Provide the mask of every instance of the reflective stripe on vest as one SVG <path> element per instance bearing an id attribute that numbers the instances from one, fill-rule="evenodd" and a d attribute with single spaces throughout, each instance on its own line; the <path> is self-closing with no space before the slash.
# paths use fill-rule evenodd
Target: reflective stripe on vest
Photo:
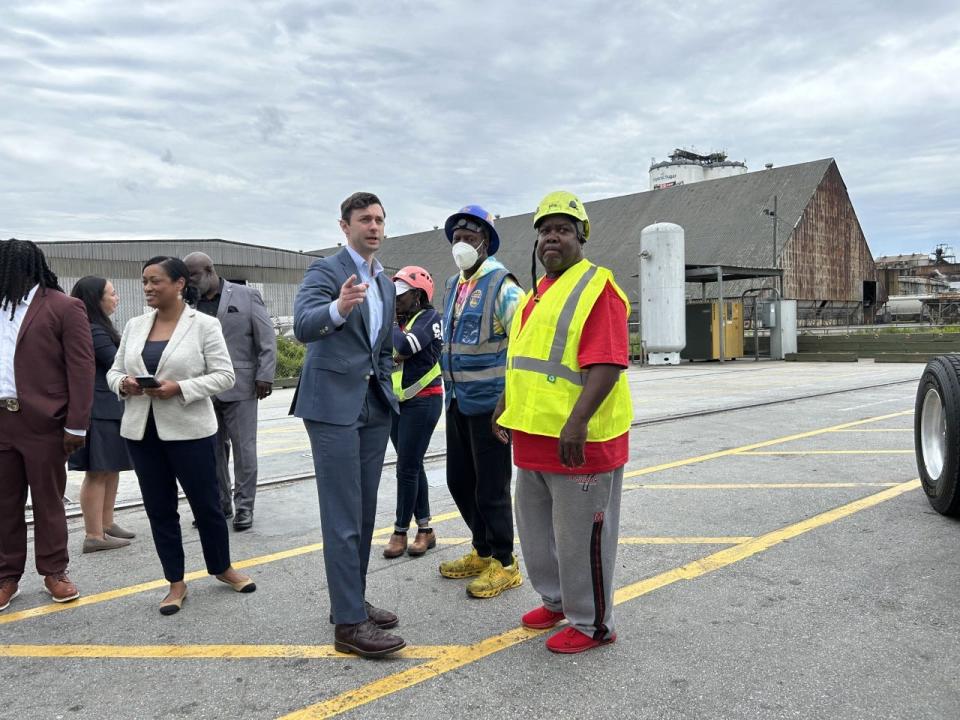
<path id="1" fill-rule="evenodd" d="M 402 380 L 403 366 L 401 362 L 398 370 L 395 370 L 393 374 L 393 389 L 397 399 L 401 402 L 411 399 L 417 395 L 431 383 L 435 379 L 440 375 L 440 366 L 438 362 L 422 377 L 412 385 L 406 388 L 402 388 Z"/>
<path id="2" fill-rule="evenodd" d="M 516 357 L 508 360 L 511 369 L 526 370 L 539 373 L 546 376 L 548 382 L 554 382 L 558 376 L 578 386 L 584 386 L 585 373 L 575 371 L 558 362 L 547 361 L 526 357 Z"/>
<path id="3" fill-rule="evenodd" d="M 498 354 L 507 347 L 508 339 L 505 337 L 501 339 L 487 340 L 477 344 L 451 343 L 449 345 L 451 353 L 459 355 L 469 355 Z"/>
<path id="4" fill-rule="evenodd" d="M 584 382 L 585 373 L 575 371 L 563 365 L 562 361 L 567 336 L 577 308 L 580 297 L 586 287 L 596 274 L 598 267 L 592 265 L 581 277 L 568 296 L 558 318 L 548 360 L 526 357 L 510 357 L 507 362 L 511 368 L 526 370 L 544 375 L 551 384 L 559 377 L 581 387 Z"/>
<path id="5" fill-rule="evenodd" d="M 407 388 L 402 388 L 403 362 L 401 361 L 393 372 L 392 377 L 393 390 L 396 397 L 401 402 L 411 399 L 417 395 L 441 374 L 439 361 L 424 375 Z M 425 311 L 421 310 L 409 321 L 407 326 L 412 328 L 416 320 Z"/>
<path id="6" fill-rule="evenodd" d="M 502 426 L 541 436 L 558 437 L 582 391 L 588 372 L 580 369 L 577 359 L 582 332 L 595 303 L 609 282 L 628 308 L 630 303 L 608 270 L 595 266 L 584 260 L 566 271 L 569 275 L 561 278 L 541 297 L 539 306 L 533 309 L 523 324 L 522 316 L 514 321 L 508 351 L 505 413 L 497 420 Z M 632 417 L 632 402 L 625 374 L 621 373 L 616 383 L 588 423 L 588 441 L 597 442 L 612 439 L 628 431 Z M 524 303 L 529 302 L 532 293 L 528 293 Z M 627 321 L 625 309 L 624 331 Z"/>
<path id="7" fill-rule="evenodd" d="M 497 366 L 480 370 L 466 371 L 444 371 L 443 376 L 444 380 L 457 382 L 458 383 L 496 379 L 505 377 L 506 368 L 503 366 Z"/>

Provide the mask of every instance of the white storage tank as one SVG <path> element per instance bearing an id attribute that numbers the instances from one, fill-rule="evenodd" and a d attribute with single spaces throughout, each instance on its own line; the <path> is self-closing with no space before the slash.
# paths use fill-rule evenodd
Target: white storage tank
<path id="1" fill-rule="evenodd" d="M 656 223 L 646 227 L 641 231 L 639 268 L 641 340 L 651 365 L 680 364 L 680 352 L 685 346 L 685 275 L 684 230 L 678 225 L 671 223 Z"/>
<path id="2" fill-rule="evenodd" d="M 709 180 L 740 175 L 747 173 L 747 167 L 743 162 L 737 161 L 722 161 L 706 165 L 704 173 L 704 179 Z"/>
<path id="3" fill-rule="evenodd" d="M 650 189 L 662 189 L 675 186 L 696 183 L 704 180 L 704 169 L 702 165 L 688 160 L 658 162 L 651 167 L 649 172 L 650 182 Z"/>

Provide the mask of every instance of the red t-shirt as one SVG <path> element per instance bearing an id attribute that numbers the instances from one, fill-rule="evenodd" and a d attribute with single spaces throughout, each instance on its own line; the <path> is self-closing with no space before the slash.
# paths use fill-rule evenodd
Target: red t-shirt
<path id="1" fill-rule="evenodd" d="M 608 472 L 626 464 L 629 456 L 628 433 L 607 441 L 586 443 L 584 453 L 586 465 L 574 468 L 561 465 L 557 438 L 532 434 L 513 430 L 514 463 L 519 467 L 543 472 L 580 475 L 587 475 Z M 610 364 L 628 368 L 628 336 L 624 301 L 608 282 L 590 313 L 582 331 L 578 353 L 578 362 L 581 368 L 596 364 Z M 525 324 L 535 306 L 531 298 L 523 308 L 520 320 Z M 544 277 L 538 286 L 541 298 L 556 280 Z"/>

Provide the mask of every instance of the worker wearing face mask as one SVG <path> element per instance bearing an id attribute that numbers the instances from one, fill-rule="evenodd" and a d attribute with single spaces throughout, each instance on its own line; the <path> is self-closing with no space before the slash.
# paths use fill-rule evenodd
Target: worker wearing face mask
<path id="1" fill-rule="evenodd" d="M 500 443 L 490 432 L 492 414 L 504 386 L 507 342 L 512 321 L 523 294 L 514 276 L 494 257 L 500 243 L 492 215 L 478 205 L 468 205 L 447 218 L 444 231 L 452 246 L 453 259 L 460 272 L 448 279 L 444 303 L 441 365 L 444 381 L 446 414 L 447 486 L 472 534 L 472 547 L 468 555 L 440 564 L 440 575 L 449 578 L 475 578 L 466 587 L 468 595 L 489 599 L 523 583 L 513 551 L 514 539 L 510 488 L 512 468 L 510 446 Z"/>

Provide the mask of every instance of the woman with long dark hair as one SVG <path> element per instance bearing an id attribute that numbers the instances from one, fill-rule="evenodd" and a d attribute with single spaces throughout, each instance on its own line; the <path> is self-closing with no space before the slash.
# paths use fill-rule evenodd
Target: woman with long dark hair
<path id="1" fill-rule="evenodd" d="M 188 592 L 184 579 L 185 562 L 178 506 L 177 481 L 181 485 L 193 512 L 208 573 L 241 594 L 256 590 L 255 582 L 231 567 L 227 526 L 219 497 L 215 455 L 216 417 L 211 397 L 232 388 L 236 377 L 218 319 L 189 308 L 187 301 L 197 297 L 197 290 L 188 286 L 189 270 L 178 257 L 153 257 L 143 265 L 142 277 L 145 300 L 152 311 L 128 321 L 114 363 L 107 376 L 111 390 L 126 402 L 120 433 L 128 442 L 157 551 L 170 589 L 160 605 L 161 615 L 178 613 Z"/>
<path id="2" fill-rule="evenodd" d="M 86 471 L 79 495 L 86 532 L 83 547 L 83 553 L 114 549 L 128 545 L 135 534 L 117 525 L 114 520 L 114 506 L 118 488 L 120 471 L 131 470 L 133 466 L 125 443 L 120 434 L 120 424 L 123 413 L 123 403 L 111 392 L 106 380 L 106 373 L 113 364 L 120 341 L 120 336 L 110 319 L 120 300 L 110 280 L 95 276 L 86 276 L 77 281 L 70 294 L 83 302 L 90 325 L 96 362 L 93 407 L 86 445 L 72 454 L 68 461 L 68 469 Z"/>

